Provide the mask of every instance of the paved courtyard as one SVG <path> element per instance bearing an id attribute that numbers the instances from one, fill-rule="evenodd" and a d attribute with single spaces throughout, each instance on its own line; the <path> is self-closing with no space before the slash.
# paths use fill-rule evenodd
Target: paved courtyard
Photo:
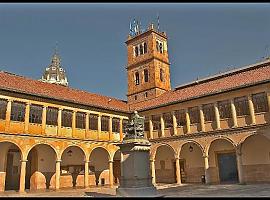
<path id="1" fill-rule="evenodd" d="M 270 184 L 261 184 L 241 185 L 237 184 L 215 185 L 200 185 L 202 184 L 194 185 L 183 185 L 182 186 L 172 185 L 159 185 L 157 186 L 159 194 L 164 197 L 270 197 Z M 4 192 L 0 193 L 0 197 L 116 197 L 116 192 L 115 188 L 105 187 L 93 187 L 95 188 L 81 189 L 61 189 L 58 191 L 43 191 L 27 192 L 22 194 L 17 192 L 13 191 Z"/>

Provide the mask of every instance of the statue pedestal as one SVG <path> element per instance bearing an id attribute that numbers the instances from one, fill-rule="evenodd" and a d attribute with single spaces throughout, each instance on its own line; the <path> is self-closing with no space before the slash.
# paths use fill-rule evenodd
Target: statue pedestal
<path id="1" fill-rule="evenodd" d="M 119 147 L 122 154 L 121 167 L 121 171 L 120 186 L 116 190 L 116 195 L 126 197 L 153 197 L 157 196 L 157 190 L 152 183 L 152 177 L 150 173 L 150 158 L 149 154 L 151 145 L 147 139 L 141 138 L 136 138 L 132 139 L 128 139 L 124 140 L 122 144 L 118 144 Z"/>

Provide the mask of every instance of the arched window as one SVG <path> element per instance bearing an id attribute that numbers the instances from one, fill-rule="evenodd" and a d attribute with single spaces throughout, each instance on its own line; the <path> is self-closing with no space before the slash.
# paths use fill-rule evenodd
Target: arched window
<path id="1" fill-rule="evenodd" d="M 137 58 L 138 54 L 138 47 L 136 45 L 135 50 L 135 55 Z"/>
<path id="2" fill-rule="evenodd" d="M 158 52 L 159 50 L 159 43 L 160 42 L 156 41 L 156 48 Z"/>
<path id="3" fill-rule="evenodd" d="M 159 47 L 160 53 L 163 53 L 162 44 L 163 43 L 159 43 Z"/>
<path id="4" fill-rule="evenodd" d="M 144 81 L 147 82 L 148 82 L 149 74 L 147 69 L 144 69 Z"/>
<path id="5" fill-rule="evenodd" d="M 143 53 L 143 46 L 144 45 L 140 44 L 140 55 L 144 54 Z"/>
<path id="6" fill-rule="evenodd" d="M 164 70 L 162 69 L 160 69 L 160 79 L 163 83 L 164 79 Z"/>
<path id="7" fill-rule="evenodd" d="M 139 73 L 137 71 L 135 74 L 135 84 L 138 85 L 139 85 L 139 81 L 140 83 L 139 78 Z"/>
<path id="8" fill-rule="evenodd" d="M 147 53 L 147 43 L 144 43 L 144 53 Z"/>

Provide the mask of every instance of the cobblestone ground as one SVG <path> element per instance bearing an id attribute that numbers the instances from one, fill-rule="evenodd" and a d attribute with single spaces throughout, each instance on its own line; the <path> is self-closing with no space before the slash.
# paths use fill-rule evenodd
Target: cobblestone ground
<path id="1" fill-rule="evenodd" d="M 270 197 L 270 184 L 263 184 L 241 185 L 237 184 L 215 185 L 200 185 L 202 184 L 194 185 L 184 185 L 178 186 L 173 184 L 171 185 L 157 185 L 159 195 L 165 197 Z M 95 188 L 81 189 L 61 189 L 57 191 L 52 191 L 47 190 L 31 192 L 20 193 L 13 191 L 1 192 L 0 197 L 116 197 L 116 188 L 104 187 L 93 187 Z"/>

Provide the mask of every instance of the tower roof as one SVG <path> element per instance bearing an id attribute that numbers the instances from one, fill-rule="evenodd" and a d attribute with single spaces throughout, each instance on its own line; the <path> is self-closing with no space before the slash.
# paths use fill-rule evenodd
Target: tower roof
<path id="1" fill-rule="evenodd" d="M 55 51 L 53 55 L 51 60 L 51 64 L 47 67 L 46 68 L 40 80 L 40 81 L 45 82 L 58 84 L 66 86 L 68 86 L 67 76 L 66 75 L 65 71 L 61 65 L 61 59 L 59 55 L 55 49 Z"/>

